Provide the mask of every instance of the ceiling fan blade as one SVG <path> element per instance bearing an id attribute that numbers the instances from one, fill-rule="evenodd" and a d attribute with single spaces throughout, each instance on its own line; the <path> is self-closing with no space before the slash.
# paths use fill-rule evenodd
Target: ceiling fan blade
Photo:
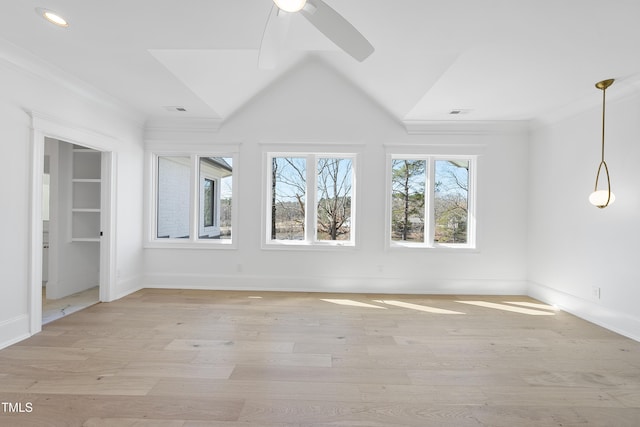
<path id="1" fill-rule="evenodd" d="M 343 50 L 357 60 L 361 62 L 374 52 L 375 49 L 363 35 L 351 24 L 343 17 L 322 0 L 308 0 L 304 8 L 300 10 L 300 13 L 321 32 Z"/>
<path id="2" fill-rule="evenodd" d="M 276 67 L 280 52 L 289 27 L 291 14 L 280 10 L 277 6 L 273 5 L 266 24 L 260 47 L 258 59 L 258 67 L 261 69 L 272 69 Z"/>

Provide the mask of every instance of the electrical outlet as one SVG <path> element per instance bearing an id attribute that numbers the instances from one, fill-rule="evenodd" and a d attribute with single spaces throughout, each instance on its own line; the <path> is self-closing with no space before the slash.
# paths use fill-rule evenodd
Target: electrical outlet
<path id="1" fill-rule="evenodd" d="M 601 297 L 601 289 L 598 287 L 593 287 L 592 290 L 592 294 L 593 298 L 598 299 L 602 298 Z"/>

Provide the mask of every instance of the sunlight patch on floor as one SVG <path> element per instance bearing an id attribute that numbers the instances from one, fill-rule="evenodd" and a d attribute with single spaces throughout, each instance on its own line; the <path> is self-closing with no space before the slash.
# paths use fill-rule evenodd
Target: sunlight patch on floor
<path id="1" fill-rule="evenodd" d="M 420 311 L 437 314 L 466 314 L 461 312 L 443 309 L 428 306 L 420 305 L 393 300 L 374 300 L 375 302 L 380 303 L 386 304 L 398 307 L 410 309 Z"/>
<path id="2" fill-rule="evenodd" d="M 456 302 L 464 304 L 472 305 L 489 308 L 506 311 L 524 314 L 530 315 L 541 316 L 551 316 L 556 315 L 547 311 L 543 311 L 520 307 L 515 307 L 510 305 L 494 303 L 482 301 L 456 301 Z"/>
<path id="3" fill-rule="evenodd" d="M 384 309 L 387 310 L 385 309 L 387 308 L 374 305 L 361 302 L 348 299 L 320 299 L 323 301 L 335 304 L 349 306 L 368 308 Z"/>

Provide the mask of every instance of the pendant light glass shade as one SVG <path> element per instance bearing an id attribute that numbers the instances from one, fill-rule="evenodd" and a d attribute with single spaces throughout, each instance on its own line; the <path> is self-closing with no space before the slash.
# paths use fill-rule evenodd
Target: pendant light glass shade
<path id="1" fill-rule="evenodd" d="M 303 8 L 306 4 L 306 0 L 274 0 L 274 2 L 278 8 L 286 12 L 297 12 Z"/>
<path id="2" fill-rule="evenodd" d="M 589 202 L 595 206 L 602 208 L 612 204 L 615 200 L 615 195 L 611 192 L 607 190 L 598 190 L 591 193 L 589 197 Z"/>
<path id="3" fill-rule="evenodd" d="M 615 196 L 611 191 L 610 177 L 608 167 L 605 161 L 604 154 L 605 132 L 605 111 L 606 89 L 613 84 L 614 79 L 609 79 L 596 83 L 596 88 L 603 90 L 602 120 L 602 135 L 601 160 L 597 172 L 594 190 L 589 197 L 590 203 L 599 208 L 604 208 L 612 204 L 615 200 Z M 598 190 L 598 186 L 600 175 L 603 169 L 606 176 L 607 190 Z"/>

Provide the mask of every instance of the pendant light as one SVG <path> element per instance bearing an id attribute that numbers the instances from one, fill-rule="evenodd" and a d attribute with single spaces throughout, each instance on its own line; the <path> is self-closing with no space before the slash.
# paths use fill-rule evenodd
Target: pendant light
<path id="1" fill-rule="evenodd" d="M 615 202 L 615 197 L 611 190 L 609 171 L 604 156 L 605 130 L 605 103 L 606 89 L 613 84 L 614 79 L 609 79 L 598 82 L 595 86 L 603 92 L 602 119 L 602 136 L 601 157 L 601 161 L 598 168 L 597 173 L 594 190 L 589 197 L 590 203 L 599 208 L 604 208 Z M 606 176 L 607 184 L 607 190 L 598 190 L 598 184 L 603 165 Z"/>

